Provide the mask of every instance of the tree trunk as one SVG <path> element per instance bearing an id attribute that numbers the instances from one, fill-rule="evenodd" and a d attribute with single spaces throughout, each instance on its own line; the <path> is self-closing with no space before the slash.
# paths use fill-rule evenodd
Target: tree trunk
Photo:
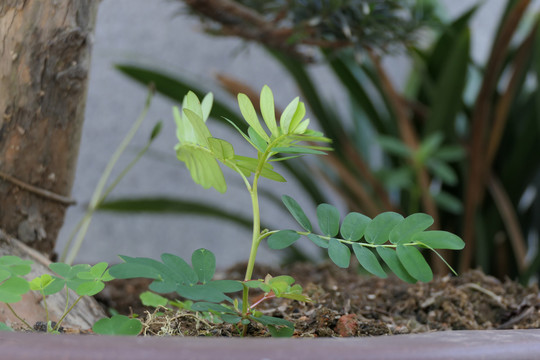
<path id="1" fill-rule="evenodd" d="M 53 1 L 31 0 L 0 0 L 0 228 L 29 246 L 47 255 L 52 254 L 58 232 L 63 223 L 66 209 L 72 202 L 69 198 L 73 184 L 83 121 L 90 57 L 91 41 L 99 0 L 67 0 Z"/>

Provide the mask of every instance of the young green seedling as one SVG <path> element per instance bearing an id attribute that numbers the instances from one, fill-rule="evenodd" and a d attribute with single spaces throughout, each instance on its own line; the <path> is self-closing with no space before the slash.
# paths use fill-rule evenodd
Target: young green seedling
<path id="1" fill-rule="evenodd" d="M 255 151 L 255 157 L 239 156 L 229 142 L 212 136 L 206 124 L 214 99 L 210 93 L 201 102 L 192 91 L 184 97 L 182 111 L 175 107 L 173 111 L 179 143 L 175 147 L 177 158 L 185 163 L 194 181 L 205 188 L 213 187 L 220 192 L 225 192 L 227 187 L 220 163 L 235 171 L 244 182 L 252 203 L 253 229 L 248 264 L 243 281 L 211 280 L 215 270 L 215 257 L 209 250 L 199 249 L 193 253 L 191 267 L 183 259 L 171 254 L 162 254 L 162 262 L 146 258 L 121 257 L 124 263 L 111 267 L 111 274 L 118 278 L 144 277 L 154 279 L 149 289 L 159 293 L 174 292 L 194 302 L 188 305 L 190 310 L 214 314 L 219 320 L 240 325 L 244 336 L 250 321 L 257 321 L 268 327 L 273 336 L 291 336 L 294 331 L 293 324 L 283 319 L 263 315 L 255 308 L 263 301 L 276 297 L 281 297 L 302 301 L 310 301 L 302 292 L 302 288 L 289 276 L 268 277 L 257 280 L 251 279 L 258 249 L 262 240 L 268 238 L 269 246 L 274 249 L 287 248 L 304 235 L 319 246 L 328 249 L 330 258 L 339 266 L 344 268 L 349 266 L 352 248 L 360 263 L 370 272 L 385 278 L 386 273 L 380 264 L 377 255 L 401 278 L 410 282 L 431 280 L 433 273 L 416 247 L 431 249 L 461 249 L 464 244 L 457 236 L 445 232 L 425 231 L 434 221 L 427 214 L 414 214 L 406 218 L 396 213 L 384 213 L 372 219 L 357 213 L 350 213 L 340 223 L 340 215 L 336 207 L 322 203 L 317 209 L 317 217 L 321 234 L 315 234 L 310 221 L 296 201 L 289 197 L 283 197 L 283 202 L 291 214 L 305 231 L 286 230 L 272 231 L 261 229 L 258 184 L 261 177 L 280 182 L 286 181 L 273 167 L 272 163 L 310 154 L 323 155 L 332 148 L 322 144 L 332 142 L 319 132 L 309 129 L 309 119 L 305 119 L 305 105 L 296 98 L 286 107 L 278 121 L 275 116 L 273 93 L 264 85 L 260 98 L 260 108 L 266 129 L 260 121 L 253 105 L 247 95 L 239 94 L 238 99 L 240 110 L 247 124 L 247 132 L 242 131 L 236 124 L 230 122 Z M 144 296 L 149 303 L 157 305 L 168 304 L 165 298 L 148 294 Z M 261 290 L 264 294 L 250 305 L 249 290 L 255 288 Z M 242 299 L 231 298 L 229 294 L 242 291 Z M 364 236 L 365 242 L 358 241 Z"/>
<path id="2" fill-rule="evenodd" d="M 0 286 L 0 301 L 5 303 L 12 312 L 29 330 L 34 330 L 26 321 L 17 314 L 9 304 L 21 301 L 21 296 L 30 290 L 37 291 L 42 295 L 46 318 L 48 332 L 57 333 L 64 319 L 84 296 L 92 296 L 102 291 L 106 282 L 114 279 L 107 270 L 108 264 L 104 262 L 92 266 L 85 264 L 71 266 L 64 263 L 53 263 L 48 266 L 56 275 L 44 274 L 29 281 L 21 277 L 30 273 L 32 261 L 21 259 L 15 256 L 2 256 L 0 260 L 0 276 L 4 274 L 4 279 Z M 51 322 L 47 302 L 47 296 L 60 292 L 65 290 L 65 310 L 56 325 Z M 69 289 L 73 290 L 79 296 L 70 306 L 69 299 Z"/>

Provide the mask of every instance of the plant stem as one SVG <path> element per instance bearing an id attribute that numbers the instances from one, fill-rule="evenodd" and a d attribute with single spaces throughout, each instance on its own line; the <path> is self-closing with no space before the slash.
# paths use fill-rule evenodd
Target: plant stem
<path id="1" fill-rule="evenodd" d="M 253 218 L 252 243 L 247 267 L 245 276 L 244 281 L 248 281 L 251 280 L 258 248 L 260 241 L 260 213 L 257 189 L 256 177 L 253 182 L 252 191 L 250 192 L 252 204 Z"/>
<path id="2" fill-rule="evenodd" d="M 46 295 L 44 293 L 43 289 L 40 291 L 43 298 L 43 302 L 45 310 L 46 316 L 46 323 L 48 324 L 50 320 L 49 311 L 48 313 L 48 308 L 46 300 Z"/>
<path id="3" fill-rule="evenodd" d="M 116 163 L 137 132 L 149 109 L 153 93 L 152 89 L 148 94 L 144 109 L 130 129 L 128 133 L 122 141 L 111 157 L 104 171 L 101 176 L 95 189 L 84 217 L 77 226 L 78 231 L 73 231 L 65 246 L 61 256 L 60 261 L 71 265 L 79 251 L 91 221 L 93 213 L 99 205 L 103 198 L 102 194 L 112 171 Z M 111 187 L 106 190 L 110 191 Z"/>
<path id="4" fill-rule="evenodd" d="M 10 303 L 5 303 L 6 305 L 16 318 L 18 319 L 26 326 L 32 331 L 35 331 L 32 326 L 29 325 L 24 319 L 19 316 L 9 304 Z"/>
<path id="5" fill-rule="evenodd" d="M 75 302 L 70 306 L 68 310 L 64 312 L 64 313 L 60 319 L 57 323 L 56 327 L 55 325 L 55 330 L 59 329 L 60 326 L 63 321 L 68 314 L 74 307 L 83 297 L 84 296 L 79 296 Z"/>

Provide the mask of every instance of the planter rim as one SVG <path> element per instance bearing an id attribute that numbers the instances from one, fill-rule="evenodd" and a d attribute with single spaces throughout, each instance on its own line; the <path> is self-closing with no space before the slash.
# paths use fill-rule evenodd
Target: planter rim
<path id="1" fill-rule="evenodd" d="M 392 360 L 453 359 L 465 360 L 482 359 L 529 359 L 536 358 L 540 352 L 540 328 L 529 330 L 497 330 L 449 331 L 418 334 L 355 338 L 282 339 L 268 338 L 212 338 L 190 337 L 120 337 L 81 335 L 56 335 L 1 332 L 0 337 L 0 352 L 3 358 L 14 359 L 103 359 L 132 360 L 145 359 L 236 360 L 258 359 L 263 360 L 344 359 Z"/>

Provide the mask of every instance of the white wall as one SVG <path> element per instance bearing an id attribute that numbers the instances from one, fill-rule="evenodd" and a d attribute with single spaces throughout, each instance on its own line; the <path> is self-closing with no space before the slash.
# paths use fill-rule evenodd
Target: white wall
<path id="1" fill-rule="evenodd" d="M 234 39 L 211 38 L 202 33 L 197 19 L 184 15 L 176 16 L 182 5 L 179 1 L 104 0 L 100 6 L 96 31 L 85 123 L 73 195 L 80 203 L 69 210 L 57 247 L 60 253 L 71 230 L 84 213 L 84 208 L 110 156 L 142 109 L 147 91 L 113 69 L 115 63 L 135 62 L 153 65 L 186 75 L 206 88 L 213 89 L 219 96 L 226 97 L 214 84 L 213 75 L 219 72 L 231 75 L 258 89 L 267 83 L 274 91 L 278 105 L 283 106 L 298 94 L 293 84 L 275 62 L 271 61 L 257 46 L 244 44 Z M 217 220 L 192 217 L 135 215 L 124 216 L 96 213 L 77 262 L 117 261 L 116 254 L 157 257 L 164 252 L 173 252 L 187 259 L 196 248 L 207 247 L 218 255 L 218 267 L 248 259 L 250 234 L 242 228 Z M 171 102 L 156 96 L 146 121 L 133 145 L 123 159 L 123 164 L 130 160 L 137 149 L 144 145 L 151 128 L 158 118 L 164 121 L 163 133 L 152 147 L 166 155 L 159 160 L 153 157 L 144 157 L 111 195 L 132 195 L 141 196 L 158 195 L 180 197 L 204 201 L 213 201 L 232 212 L 250 215 L 249 199 L 241 184 L 233 176 L 229 192 L 222 195 L 213 190 L 205 190 L 193 183 L 185 167 L 175 159 L 173 148 L 176 142 L 174 125 L 171 114 Z M 474 22 L 473 52 L 480 58 L 489 48 L 490 32 L 504 1 L 491 0 L 486 3 Z M 269 223 L 277 228 L 295 226 L 281 208 L 263 204 L 263 218 L 270 218 Z M 324 84 L 325 94 L 338 102 L 339 96 L 334 81 L 322 67 L 314 67 L 319 84 Z M 457 1 L 446 0 L 452 17 L 468 8 L 475 0 Z M 257 260 L 267 264 L 279 261 L 279 253 L 262 249 Z M 298 194 L 295 184 L 288 183 L 277 187 L 276 193 Z M 392 65 L 395 79 L 406 73 L 402 66 Z M 221 126 L 214 123 L 210 125 L 211 131 L 228 132 Z M 307 207 L 312 207 L 307 200 L 300 200 Z M 263 181 L 262 186 L 275 185 Z"/>

